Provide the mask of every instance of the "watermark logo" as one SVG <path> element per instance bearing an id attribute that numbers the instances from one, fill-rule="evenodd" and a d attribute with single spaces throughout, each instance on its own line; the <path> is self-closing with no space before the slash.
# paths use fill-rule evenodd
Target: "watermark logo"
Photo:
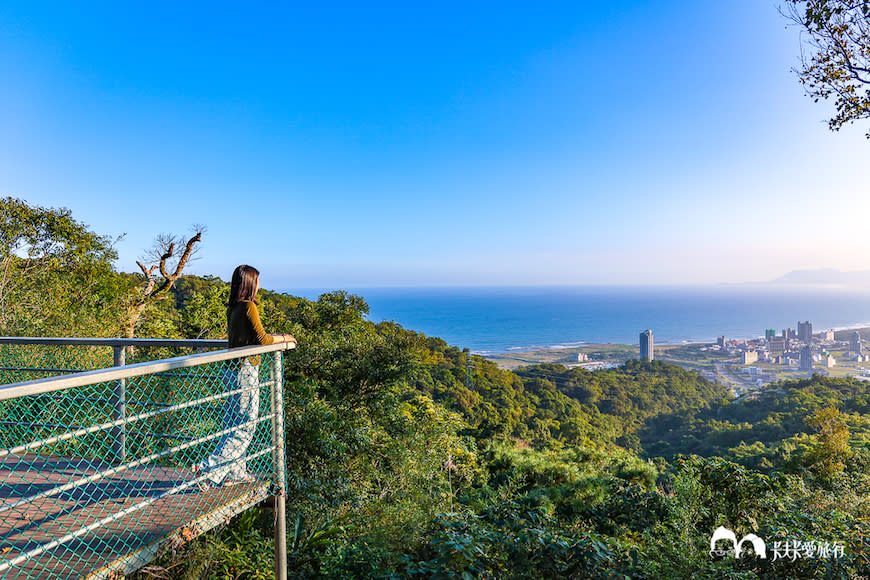
<path id="1" fill-rule="evenodd" d="M 767 559 L 766 543 L 756 535 L 751 533 L 746 535 L 738 542 L 735 534 L 730 530 L 720 525 L 714 532 L 710 540 L 710 552 L 711 556 L 724 556 L 730 553 L 734 555 L 735 559 L 740 558 L 744 550 L 744 545 L 747 541 L 752 545 L 756 557 Z M 731 549 L 725 549 L 717 548 L 717 543 L 721 540 L 727 540 L 731 542 Z"/>
<path id="2" fill-rule="evenodd" d="M 837 559 L 845 556 L 845 548 L 843 544 L 839 542 L 824 542 L 792 540 L 788 540 L 784 542 L 774 542 L 773 547 L 773 561 L 780 559 L 787 559 L 793 561 L 802 558 L 828 559 L 832 558 Z"/>
<path id="3" fill-rule="evenodd" d="M 772 561 L 783 560 L 793 561 L 803 558 L 830 559 L 837 559 L 845 556 L 845 548 L 842 542 L 828 542 L 789 540 L 783 541 L 774 541 L 772 545 Z M 747 550 L 751 544 L 756 558 L 768 559 L 767 546 L 763 539 L 753 533 L 749 533 L 738 541 L 735 533 L 721 525 L 713 533 L 710 539 L 710 557 L 733 555 L 735 559 L 740 558 Z"/>

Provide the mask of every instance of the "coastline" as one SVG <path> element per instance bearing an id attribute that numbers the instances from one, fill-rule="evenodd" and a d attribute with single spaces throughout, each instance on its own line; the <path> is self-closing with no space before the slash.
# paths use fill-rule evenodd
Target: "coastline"
<path id="1" fill-rule="evenodd" d="M 560 345 L 524 348 L 520 347 L 504 352 L 473 353 L 494 362 L 502 369 L 511 370 L 524 366 L 539 364 L 562 364 L 568 367 L 594 368 L 599 363 L 612 366 L 622 364 L 627 360 L 639 357 L 639 344 L 601 343 L 578 343 Z M 655 343 L 656 358 L 688 368 L 699 366 L 685 361 L 685 353 L 715 343 L 715 340 L 674 343 Z M 842 341 L 849 340 L 844 334 L 858 331 L 862 337 L 862 341 L 870 342 L 870 326 L 866 323 L 862 325 L 834 328 L 836 340 Z M 583 363 L 578 361 L 578 354 L 585 354 L 590 361 Z M 760 337 L 734 338 L 738 340 L 753 340 Z"/>
<path id="2" fill-rule="evenodd" d="M 510 357 L 514 354 L 529 353 L 542 353 L 548 351 L 568 351 L 581 349 L 589 347 L 620 346 L 630 346 L 626 343 L 611 342 L 573 341 L 550 345 L 511 346 L 501 350 L 472 350 L 472 353 L 487 358 L 495 358 Z M 655 345 L 663 347 L 667 346 L 672 347 L 711 344 L 716 343 L 716 336 L 705 339 L 695 337 L 684 339 L 661 339 L 656 335 Z M 866 331 L 870 337 L 870 321 L 854 323 L 842 326 L 837 326 L 816 330 L 830 330 L 836 332 L 843 332 Z M 747 341 L 756 340 L 765 338 L 762 333 L 754 336 L 743 335 L 735 336 L 727 335 L 728 340 Z"/>
<path id="3" fill-rule="evenodd" d="M 348 291 L 364 298 L 369 307 L 367 318 L 373 322 L 392 321 L 417 332 L 445 340 L 449 344 L 489 358 L 516 358 L 517 353 L 556 351 L 598 345 L 637 344 L 638 333 L 652 328 L 657 346 L 711 343 L 724 334 L 728 339 L 749 340 L 764 335 L 765 329 L 774 328 L 777 332 L 796 325 L 796 320 L 812 320 L 816 329 L 843 329 L 870 326 L 870 293 L 825 289 L 792 289 L 788 287 L 648 286 L 579 286 L 493 287 L 347 288 Z M 315 290 L 302 292 L 304 297 L 315 299 Z"/>
<path id="4" fill-rule="evenodd" d="M 585 343 L 581 346 L 573 346 L 561 348 L 555 347 L 543 347 L 524 350 L 513 350 L 509 352 L 480 354 L 485 359 L 495 362 L 501 369 L 512 370 L 522 366 L 557 363 L 567 366 L 579 366 L 578 354 L 584 354 L 591 358 L 596 357 L 592 362 L 599 360 L 607 364 L 620 364 L 632 358 L 637 358 L 638 349 L 636 345 L 609 343 Z"/>

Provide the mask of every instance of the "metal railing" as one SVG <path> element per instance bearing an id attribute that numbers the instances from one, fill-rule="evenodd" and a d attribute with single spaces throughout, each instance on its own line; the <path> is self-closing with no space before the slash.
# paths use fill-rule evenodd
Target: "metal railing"
<path id="1" fill-rule="evenodd" d="M 293 346 L 284 343 L 178 356 L 125 365 L 130 353 L 135 360 L 149 359 L 148 355 L 224 346 L 224 341 L 165 341 L 102 339 L 38 339 L 0 338 L 0 578 L 106 578 L 135 571 L 156 557 L 271 496 L 276 502 L 276 578 L 286 578 L 285 479 L 283 417 L 283 351 Z M 110 353 L 113 368 L 87 369 L 104 363 Z M 7 379 L 23 377 L 29 380 L 12 382 Z"/>
<path id="2" fill-rule="evenodd" d="M 123 366 L 127 364 L 128 354 L 131 362 L 151 360 L 210 349 L 226 348 L 226 340 L 135 339 L 60 337 L 0 337 L 0 385 L 48 376 L 78 372 L 113 366 Z M 123 419 L 126 411 L 126 385 L 123 379 L 117 382 L 114 393 L 115 419 Z M 125 426 L 115 427 L 114 440 L 115 454 L 123 462 L 126 452 L 126 439 Z M 5 426 L 0 420 L 0 427 Z"/>

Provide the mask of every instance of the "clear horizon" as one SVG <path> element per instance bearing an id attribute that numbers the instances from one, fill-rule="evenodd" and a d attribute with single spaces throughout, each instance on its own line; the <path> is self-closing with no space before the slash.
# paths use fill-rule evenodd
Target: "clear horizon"
<path id="1" fill-rule="evenodd" d="M 799 33 L 770 4 L 747 0 L 716 4 L 681 0 L 664 5 L 575 2 L 360 6 L 352 3 L 324 6 L 209 4 L 209 9 L 158 2 L 143 7 L 98 3 L 87 10 L 65 3 L 8 2 L 0 15 L 0 64 L 6 85 L 0 95 L 0 192 L 42 206 L 65 207 L 100 235 L 120 236 L 118 268 L 128 272 L 160 232 L 185 233 L 194 222 L 207 226 L 200 257 L 187 272 L 228 278 L 235 264 L 250 263 L 262 270 L 264 288 L 467 286 L 710 285 L 768 281 L 802 269 L 865 270 L 869 243 L 865 231 L 870 189 L 862 175 L 870 145 L 860 123 L 833 134 L 826 128 L 833 104 L 807 99 L 792 68 L 799 64 Z"/>
<path id="2" fill-rule="evenodd" d="M 857 291 L 748 285 L 744 286 L 638 287 L 472 287 L 348 289 L 364 298 L 369 306 L 369 319 L 375 322 L 390 320 L 412 330 L 443 339 L 452 345 L 471 348 L 475 352 L 505 352 L 516 349 L 531 350 L 583 343 L 637 344 L 638 333 L 646 329 L 653 330 L 658 344 L 710 343 L 723 334 L 730 338 L 747 339 L 763 336 L 766 329 L 798 328 L 798 321 L 810 320 L 816 331 L 830 329 L 867 328 L 870 290 Z M 314 300 L 321 292 L 293 289 L 290 293 Z"/>
<path id="3" fill-rule="evenodd" d="M 267 290 L 280 292 L 291 291 L 365 290 L 442 289 L 490 289 L 507 288 L 511 289 L 584 288 L 697 288 L 711 289 L 748 288 L 776 291 L 829 290 L 870 291 L 870 286 L 839 284 L 814 284 L 810 283 L 802 284 L 796 284 L 772 281 L 751 281 L 747 282 L 697 283 L 623 284 L 593 283 L 581 284 L 506 284 L 495 285 L 491 284 L 415 285 L 372 285 L 368 286 L 346 285 L 341 287 L 335 286 L 312 286 L 262 287 Z"/>

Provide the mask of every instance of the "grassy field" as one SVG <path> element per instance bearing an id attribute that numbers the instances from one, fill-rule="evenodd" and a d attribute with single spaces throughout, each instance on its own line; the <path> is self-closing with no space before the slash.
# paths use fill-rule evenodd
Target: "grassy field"
<path id="1" fill-rule="evenodd" d="M 552 349 L 544 349 L 525 351 L 516 351 L 487 355 L 486 358 L 495 362 L 502 368 L 511 370 L 522 366 L 549 363 L 557 363 L 569 366 L 578 365 L 578 354 L 586 354 L 590 362 L 598 362 L 608 364 L 621 364 L 630 359 L 638 357 L 638 346 L 619 344 L 590 344 L 579 347 Z"/>

